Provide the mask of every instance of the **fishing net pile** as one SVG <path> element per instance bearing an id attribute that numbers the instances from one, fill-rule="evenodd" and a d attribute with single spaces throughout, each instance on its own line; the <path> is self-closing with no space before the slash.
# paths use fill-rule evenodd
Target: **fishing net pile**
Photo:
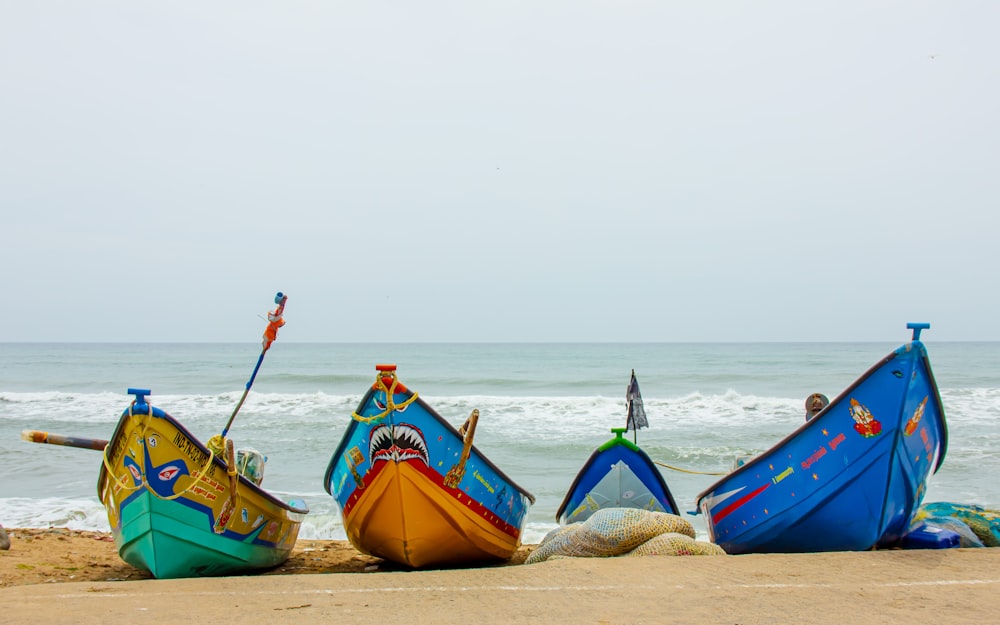
<path id="1" fill-rule="evenodd" d="M 605 508 L 597 511 L 585 521 L 559 527 L 545 536 L 539 545 L 526 559 L 525 564 L 542 562 L 550 558 L 565 557 L 598 557 L 664 555 L 725 555 L 725 551 L 716 544 L 696 540 L 694 529 L 690 522 L 676 515 L 632 508 Z"/>
<path id="2" fill-rule="evenodd" d="M 911 527 L 924 523 L 931 526 L 950 530 L 958 534 L 960 538 L 959 547 L 1000 547 L 1000 511 L 988 509 L 979 506 L 944 502 L 935 502 L 922 505 L 915 514 Z"/>

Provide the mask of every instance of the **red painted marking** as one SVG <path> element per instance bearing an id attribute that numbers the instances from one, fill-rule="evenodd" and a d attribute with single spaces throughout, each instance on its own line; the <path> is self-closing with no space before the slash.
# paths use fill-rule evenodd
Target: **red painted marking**
<path id="1" fill-rule="evenodd" d="M 160 471 L 158 476 L 161 481 L 168 481 L 175 475 L 179 472 L 179 468 L 175 466 L 170 466 Z"/>
<path id="2" fill-rule="evenodd" d="M 769 481 L 759 488 L 736 500 L 732 503 L 722 509 L 712 517 L 713 523 L 717 523 L 747 502 L 754 498 L 768 488 L 771 484 Z"/>

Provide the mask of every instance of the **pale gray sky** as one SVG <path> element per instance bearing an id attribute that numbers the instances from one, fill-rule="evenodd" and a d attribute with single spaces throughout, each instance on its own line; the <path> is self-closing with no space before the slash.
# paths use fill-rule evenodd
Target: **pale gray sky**
<path id="1" fill-rule="evenodd" d="M 4 302 L 0 316 L 0 341 L 256 341 L 276 290 L 289 293 L 285 341 L 905 341 L 907 321 L 930 321 L 926 340 L 1000 340 L 1000 303 L 994 273 L 1000 265 L 1000 155 L 1000 3 L 992 1 L 685 2 L 653 1 L 358 2 L 285 0 L 190 2 L 0 0 L 0 197 Z"/>

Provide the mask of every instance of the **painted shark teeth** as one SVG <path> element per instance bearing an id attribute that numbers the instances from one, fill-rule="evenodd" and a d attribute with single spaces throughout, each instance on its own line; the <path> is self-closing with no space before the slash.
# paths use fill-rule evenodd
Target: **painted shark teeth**
<path id="1" fill-rule="evenodd" d="M 429 467 L 429 456 L 426 443 L 420 430 L 414 426 L 403 423 L 398 424 L 382 424 L 372 429 L 370 436 L 369 453 L 373 463 L 381 461 L 405 462 L 411 460 L 419 460 Z"/>

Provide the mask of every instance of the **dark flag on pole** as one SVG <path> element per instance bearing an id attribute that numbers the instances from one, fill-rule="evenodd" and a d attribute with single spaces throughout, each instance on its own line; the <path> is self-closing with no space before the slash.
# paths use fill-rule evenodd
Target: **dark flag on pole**
<path id="1" fill-rule="evenodd" d="M 648 426 L 648 424 L 638 383 L 633 369 L 626 395 L 627 405 L 627 426 L 626 431 L 633 430 L 637 430 Z"/>

